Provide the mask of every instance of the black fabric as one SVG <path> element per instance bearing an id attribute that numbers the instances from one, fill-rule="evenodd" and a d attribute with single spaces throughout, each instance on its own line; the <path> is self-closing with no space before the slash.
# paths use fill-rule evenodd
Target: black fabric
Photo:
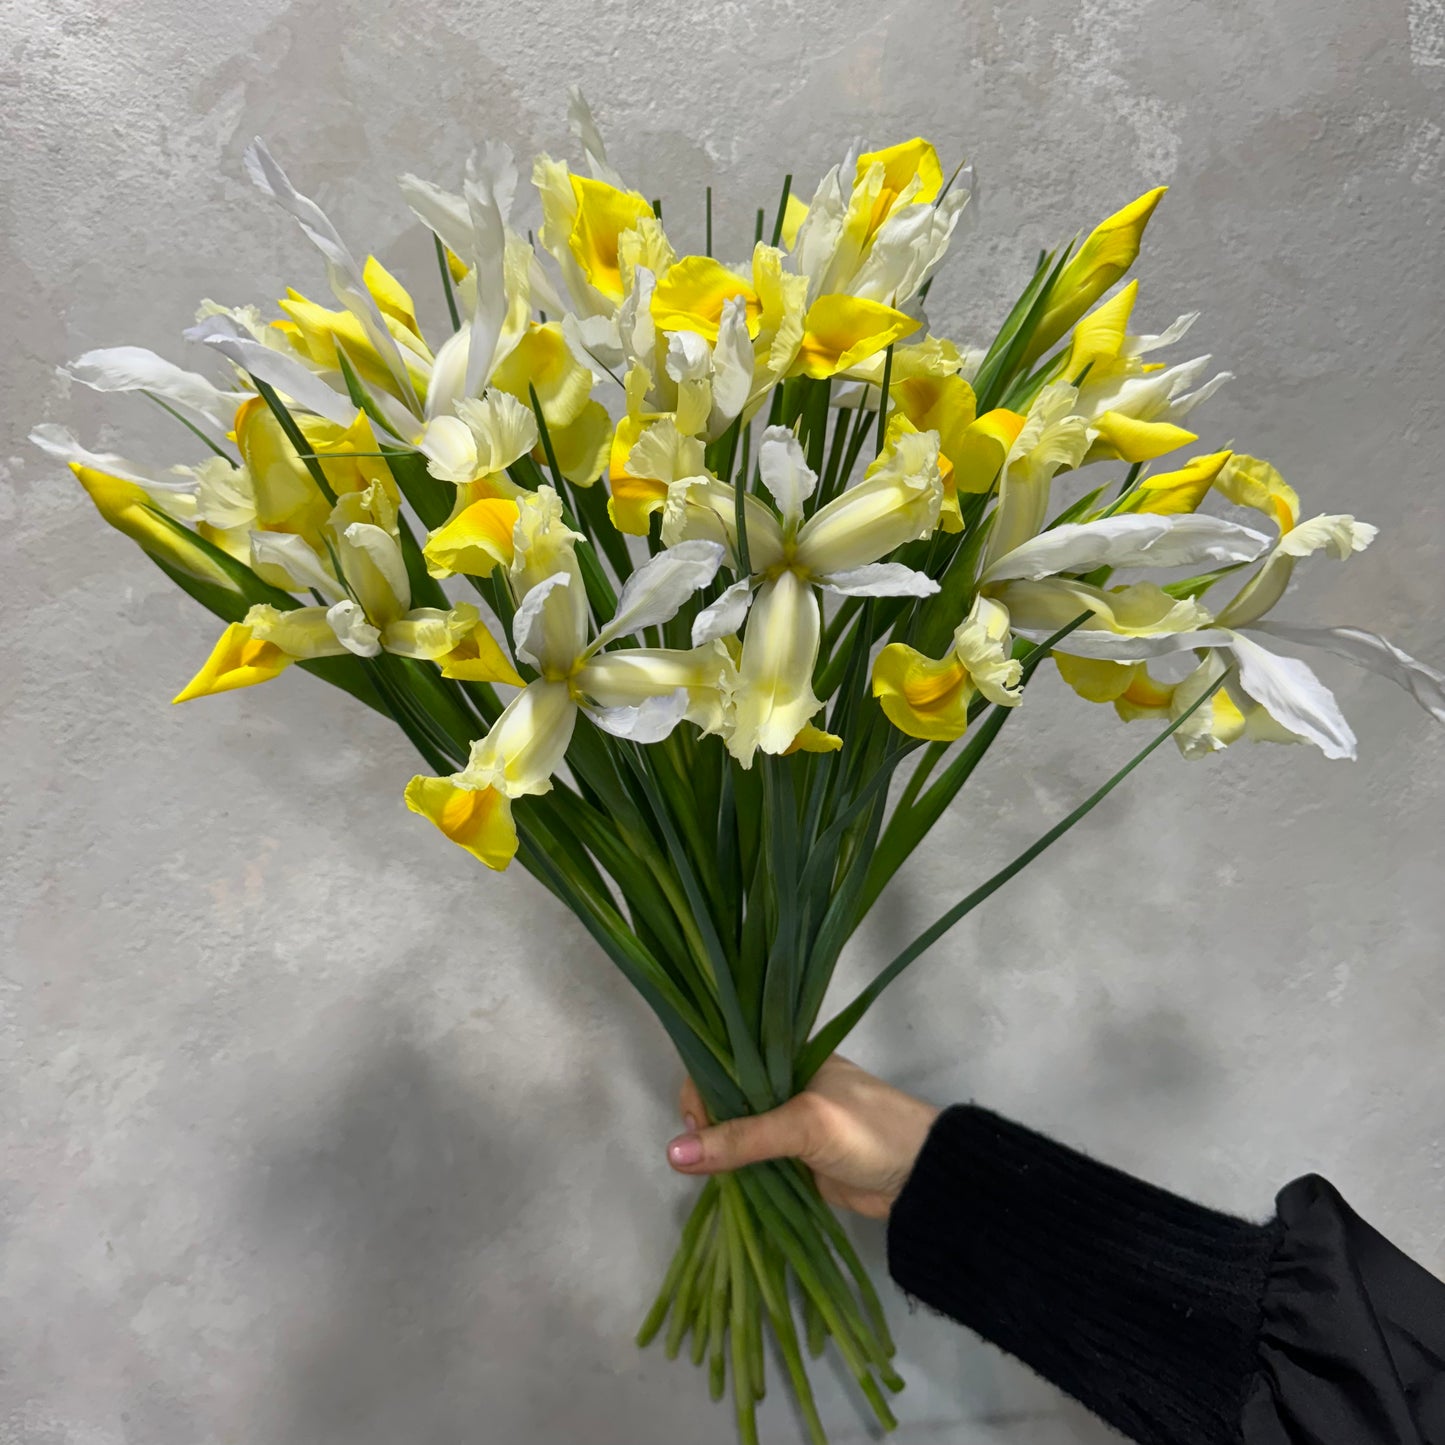
<path id="1" fill-rule="evenodd" d="M 1102 1164 L 985 1110 L 961 1105 L 941 1114 L 889 1219 L 889 1268 L 902 1289 L 1015 1355 L 1141 1445 L 1445 1445 L 1445 1287 L 1357 1218 L 1328 1182 L 1311 1175 L 1280 1192 L 1275 1220 L 1260 1226 L 1199 1206 Z"/>
<path id="2" fill-rule="evenodd" d="M 1242 1441 L 1253 1445 L 1445 1445 L 1445 1286 L 1358 1217 L 1329 1182 L 1312 1174 L 1294 1182 L 1275 1201 L 1284 1232 L 1264 1292 L 1257 1370 L 1243 1413 Z"/>

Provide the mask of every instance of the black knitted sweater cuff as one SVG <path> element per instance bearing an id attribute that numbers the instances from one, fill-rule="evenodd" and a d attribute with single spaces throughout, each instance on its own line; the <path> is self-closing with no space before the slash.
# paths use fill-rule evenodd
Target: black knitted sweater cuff
<path id="1" fill-rule="evenodd" d="M 1229 1445 L 1237 1440 L 1243 1399 L 1255 1372 L 1261 1301 L 1279 1226 L 1252 1224 L 1177 1197 L 975 1106 L 956 1106 L 940 1115 L 888 1220 L 889 1272 L 906 1292 L 975 1331 L 1020 1359 L 1141 1445 Z"/>

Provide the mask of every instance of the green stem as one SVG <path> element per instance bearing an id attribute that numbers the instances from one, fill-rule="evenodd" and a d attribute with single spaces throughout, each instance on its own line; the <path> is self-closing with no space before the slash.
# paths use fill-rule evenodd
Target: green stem
<path id="1" fill-rule="evenodd" d="M 1222 686 L 1226 678 L 1222 676 L 1185 711 L 1119 770 L 1088 799 L 986 881 L 945 912 L 892 960 L 858 996 L 826 1025 L 805 1049 L 800 1067 L 800 1084 L 805 1083 L 834 1051 L 888 985 L 957 922 L 995 892 L 1080 821 L 1173 733 Z"/>
<path id="2" fill-rule="evenodd" d="M 461 319 L 455 295 L 445 247 L 439 236 L 434 235 L 434 243 L 448 311 L 454 333 L 460 330 Z"/>
<path id="3" fill-rule="evenodd" d="M 142 389 L 142 393 L 198 438 L 206 447 L 234 467 L 238 465 L 237 460 L 198 426 L 154 392 Z"/>

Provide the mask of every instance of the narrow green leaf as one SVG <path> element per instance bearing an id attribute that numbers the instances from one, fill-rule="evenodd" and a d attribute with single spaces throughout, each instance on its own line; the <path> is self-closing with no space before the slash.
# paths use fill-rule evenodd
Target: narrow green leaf
<path id="1" fill-rule="evenodd" d="M 142 389 L 142 394 L 148 398 L 193 434 L 212 452 L 235 467 L 239 465 L 239 461 L 228 452 L 192 421 L 157 394 L 148 390 Z"/>
<path id="2" fill-rule="evenodd" d="M 762 1111 L 777 1102 L 769 1090 L 765 1067 L 756 1040 L 744 1021 L 728 960 L 697 876 L 666 804 L 660 794 L 640 746 L 624 743 L 620 750 L 641 785 L 693 911 L 695 921 L 702 934 L 713 967 L 713 981 L 727 1027 L 737 1079 L 754 1110 Z"/>
<path id="3" fill-rule="evenodd" d="M 730 1062 L 711 1048 L 700 1020 L 654 958 L 646 953 L 615 911 L 596 906 L 579 893 L 571 879 L 542 846 L 526 838 L 519 840 L 519 857 L 525 852 L 527 863 L 547 879 L 603 949 L 643 997 L 663 1025 L 715 1118 L 743 1112 L 748 1107 L 734 1080 Z"/>
<path id="4" fill-rule="evenodd" d="M 993 894 L 1081 820 L 1186 722 L 1227 680 L 1221 677 L 1091 796 L 1005 866 L 943 914 L 908 945 L 864 989 L 809 1042 L 799 1065 L 799 1085 L 805 1083 L 834 1051 L 890 983 L 968 913 Z"/>
<path id="5" fill-rule="evenodd" d="M 433 236 L 438 264 L 448 311 L 454 334 L 461 329 L 461 319 L 457 304 L 445 248 L 439 236 Z"/>
<path id="6" fill-rule="evenodd" d="M 1160 589 L 1173 598 L 1185 600 L 1194 599 L 1202 596 L 1222 579 L 1241 569 L 1253 564 L 1241 562 L 1224 566 L 1213 571 L 1190 578 L 1165 585 Z"/>
<path id="7" fill-rule="evenodd" d="M 363 384 L 344 344 L 338 343 L 337 348 L 338 363 L 351 401 L 382 433 L 379 442 L 388 437 L 396 437 L 395 427 L 382 411 L 369 391 Z"/>
<path id="8" fill-rule="evenodd" d="M 419 452 L 382 445 L 383 454 L 399 490 L 415 512 L 423 527 L 429 532 L 444 524 L 452 512 L 457 496 L 457 489 L 453 484 L 434 478 L 428 470 L 426 458 Z"/>
<path id="9" fill-rule="evenodd" d="M 775 903 L 773 932 L 762 992 L 762 1044 L 765 1065 L 776 1097 L 785 1098 L 790 1094 L 794 1049 L 794 1022 L 801 949 L 797 926 L 798 882 L 797 814 L 789 760 L 764 756 L 761 761 L 766 809 L 766 829 L 770 884 Z"/>
<path id="10" fill-rule="evenodd" d="M 884 449 L 888 419 L 894 349 L 894 345 L 890 343 L 886 350 L 878 414 L 876 453 L 881 454 Z"/>
<path id="11" fill-rule="evenodd" d="M 274 415 L 291 444 L 327 501 L 334 506 L 338 500 L 310 446 L 293 417 L 273 388 L 253 375 L 252 381 L 260 395 Z"/>
<path id="12" fill-rule="evenodd" d="M 785 177 L 772 231 L 771 242 L 772 247 L 778 247 L 781 239 L 788 201 L 792 185 L 793 177 L 790 172 Z"/>

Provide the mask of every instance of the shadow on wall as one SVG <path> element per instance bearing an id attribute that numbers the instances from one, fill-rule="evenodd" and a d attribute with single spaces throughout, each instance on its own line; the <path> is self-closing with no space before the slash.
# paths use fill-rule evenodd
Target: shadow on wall
<path id="1" fill-rule="evenodd" d="M 471 1081 L 449 1076 L 437 1059 L 405 1040 L 384 1037 L 367 1050 L 327 1116 L 259 1158 L 255 1191 L 239 1203 L 258 1266 L 283 1314 L 275 1326 L 266 1404 L 257 1404 L 258 1437 L 285 1445 L 313 1445 L 476 1440 L 498 1392 L 488 1362 L 500 1338 L 511 1336 L 506 1355 L 515 1360 L 528 1344 L 515 1333 L 544 1327 L 549 1310 L 536 1298 L 525 1312 L 513 1309 L 509 1238 L 529 1214 L 552 1182 L 546 1151 L 517 1147 L 516 1131 L 493 1117 Z M 532 1098 L 529 1107 L 544 1116 L 562 1100 Z"/>

